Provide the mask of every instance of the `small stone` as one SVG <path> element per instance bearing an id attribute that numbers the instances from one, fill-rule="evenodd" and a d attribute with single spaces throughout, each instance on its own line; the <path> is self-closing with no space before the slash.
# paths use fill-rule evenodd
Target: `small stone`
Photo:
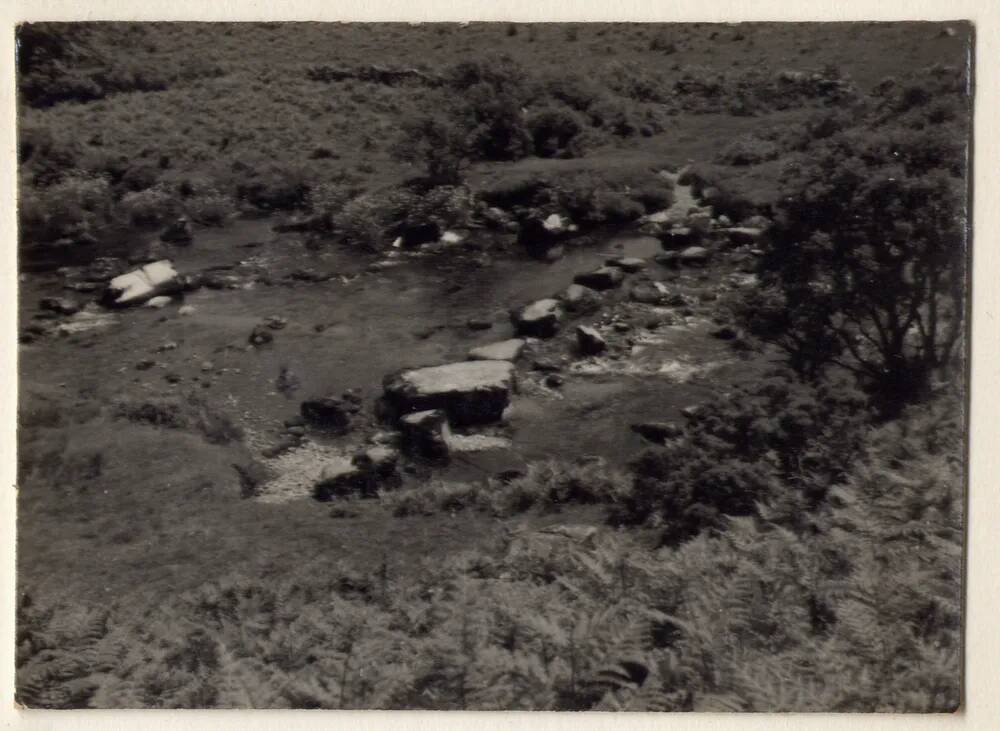
<path id="1" fill-rule="evenodd" d="M 551 388 L 561 388 L 565 381 L 565 379 L 562 375 L 555 373 L 551 373 L 545 377 L 544 381 L 545 385 Z"/>
<path id="2" fill-rule="evenodd" d="M 179 345 L 173 341 L 167 341 L 156 347 L 155 352 L 164 352 L 177 349 Z"/>
<path id="3" fill-rule="evenodd" d="M 271 316 L 265 319 L 264 324 L 266 327 L 272 330 L 280 330 L 286 327 L 287 323 L 287 319 L 279 316 Z"/>
<path id="4" fill-rule="evenodd" d="M 474 348 L 469 351 L 468 356 L 468 360 L 497 360 L 514 361 L 519 358 L 525 346 L 525 339 L 510 339 L 504 341 Z"/>
<path id="5" fill-rule="evenodd" d="M 633 327 L 628 323 L 619 321 L 612 324 L 612 328 L 617 332 L 623 333 L 630 331 Z"/>
<path id="6" fill-rule="evenodd" d="M 156 362 L 150 359 L 143 359 L 136 363 L 135 368 L 136 370 L 143 371 L 147 370 L 155 366 Z"/>
<path id="7" fill-rule="evenodd" d="M 204 361 L 200 367 L 202 372 L 208 372 L 212 371 L 215 367 L 213 363 L 209 361 Z"/>
<path id="8" fill-rule="evenodd" d="M 628 273 L 635 273 L 645 268 L 647 263 L 645 259 L 634 257 L 621 257 L 619 258 L 611 258 L 606 261 L 607 265 L 619 268 Z"/>
<path id="9" fill-rule="evenodd" d="M 709 333 L 712 337 L 723 340 L 733 340 L 739 335 L 738 331 L 729 326 L 724 326 L 714 330 Z"/>
<path id="10" fill-rule="evenodd" d="M 247 341 L 253 346 L 258 347 L 262 345 L 271 343 L 273 340 L 273 336 L 270 331 L 263 325 L 256 325 L 250 335 Z"/>
<path id="11" fill-rule="evenodd" d="M 302 426 L 291 426 L 286 429 L 286 432 L 291 435 L 300 437 L 306 435 L 306 429 Z"/>
<path id="12" fill-rule="evenodd" d="M 44 311 L 55 313 L 61 315 L 70 315 L 74 314 L 82 309 L 82 305 L 71 299 L 59 297 L 50 297 L 42 299 L 39 303 L 39 307 Z"/>
<path id="13" fill-rule="evenodd" d="M 557 300 L 549 298 L 540 300 L 512 313 L 511 320 L 518 335 L 546 338 L 554 336 L 558 330 L 562 319 L 562 309 L 560 304 Z"/>
<path id="14" fill-rule="evenodd" d="M 182 316 L 188 316 L 192 315 L 196 312 L 196 308 L 192 305 L 182 305 L 178 310 L 178 314 Z"/>
<path id="15" fill-rule="evenodd" d="M 172 303 L 172 298 L 167 296 L 156 296 L 149 299 L 145 304 L 145 306 L 156 309 L 161 309 Z"/>
<path id="16" fill-rule="evenodd" d="M 578 284 L 572 284 L 558 296 L 564 307 L 568 312 L 579 314 L 587 314 L 595 311 L 600 308 L 602 301 L 600 293 L 588 287 Z"/>
<path id="17" fill-rule="evenodd" d="M 578 274 L 574 277 L 574 283 L 596 290 L 601 291 L 619 287 L 624 279 L 624 274 L 622 270 L 616 267 L 605 266 L 591 272 L 587 272 Z"/>
<path id="18" fill-rule="evenodd" d="M 643 423 L 636 423 L 631 425 L 631 430 L 650 442 L 661 444 L 668 439 L 679 437 L 683 432 L 680 426 L 672 422 L 645 422 Z"/>
<path id="19" fill-rule="evenodd" d="M 606 350 L 607 344 L 605 340 L 595 328 L 581 325 L 576 328 L 577 343 L 580 351 L 583 355 L 596 355 Z"/>
<path id="20" fill-rule="evenodd" d="M 340 399 L 328 397 L 305 400 L 301 405 L 301 415 L 306 422 L 312 425 L 339 433 L 347 432 L 350 427 L 351 406 Z"/>
<path id="21" fill-rule="evenodd" d="M 532 364 L 532 368 L 537 371 L 550 373 L 555 372 L 563 371 L 563 365 L 551 359 L 537 359 Z"/>
<path id="22" fill-rule="evenodd" d="M 469 330 L 477 331 L 486 330 L 492 328 L 493 324 L 491 321 L 483 319 L 472 318 L 467 321 L 466 325 Z"/>

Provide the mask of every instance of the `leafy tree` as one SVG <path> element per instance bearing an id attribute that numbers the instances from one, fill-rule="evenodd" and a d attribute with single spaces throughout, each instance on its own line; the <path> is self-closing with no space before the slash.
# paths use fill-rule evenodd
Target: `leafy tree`
<path id="1" fill-rule="evenodd" d="M 951 141 L 966 139 L 962 131 L 942 125 L 918 129 L 909 118 L 905 127 L 897 118 L 874 129 L 868 128 L 838 133 L 816 146 L 801 163 L 787 170 L 784 182 L 787 193 L 760 269 L 765 290 L 750 296 L 741 309 L 744 322 L 755 334 L 777 343 L 788 352 L 792 366 L 808 377 L 816 376 L 829 365 L 838 365 L 856 374 L 886 415 L 892 416 L 904 402 L 924 396 L 934 374 L 944 371 L 954 361 L 963 333 L 967 273 L 965 148 Z"/>
<path id="2" fill-rule="evenodd" d="M 469 151 L 466 141 L 466 135 L 450 120 L 439 113 L 426 113 L 406 121 L 403 126 L 403 133 L 392 150 L 393 156 L 400 160 L 423 165 L 430 183 L 437 185 L 454 185 L 461 181 L 461 170 L 468 161 Z"/>

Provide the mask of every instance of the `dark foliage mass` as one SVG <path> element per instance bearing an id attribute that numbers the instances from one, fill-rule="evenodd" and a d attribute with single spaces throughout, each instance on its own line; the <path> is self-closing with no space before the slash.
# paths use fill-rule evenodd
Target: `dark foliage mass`
<path id="1" fill-rule="evenodd" d="M 787 349 L 793 368 L 810 377 L 832 363 L 856 373 L 882 410 L 890 416 L 900 405 L 925 395 L 934 375 L 960 355 L 967 279 L 967 141 L 968 101 L 962 73 L 947 69 L 935 69 L 904 86 L 890 80 L 880 86 L 879 103 L 864 122 L 822 138 L 787 171 L 784 182 L 787 193 L 779 205 L 780 214 L 761 268 L 766 287 L 750 296 L 743 317 L 753 331 Z"/>

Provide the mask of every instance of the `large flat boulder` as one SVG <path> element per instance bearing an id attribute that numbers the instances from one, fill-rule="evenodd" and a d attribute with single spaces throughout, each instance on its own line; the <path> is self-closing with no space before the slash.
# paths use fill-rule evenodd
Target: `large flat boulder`
<path id="1" fill-rule="evenodd" d="M 551 298 L 546 298 L 535 302 L 511 313 L 511 320 L 518 335 L 533 337 L 546 338 L 554 336 L 558 331 L 562 318 L 562 309 L 558 300 Z"/>
<path id="2" fill-rule="evenodd" d="M 454 425 L 471 425 L 498 421 L 510 401 L 511 394 L 515 387 L 514 365 L 508 361 L 490 360 L 475 360 L 405 371 L 385 377 L 384 388 L 386 401 L 399 414 L 438 409 L 445 411 Z"/>
<path id="3" fill-rule="evenodd" d="M 178 274 L 169 260 L 162 260 L 145 265 L 140 268 L 118 276 L 111 279 L 102 298 L 103 303 L 109 306 L 124 307 L 141 304 L 156 296 L 176 292 L 180 287 Z"/>
<path id="4" fill-rule="evenodd" d="M 516 338 L 474 348 L 469 351 L 468 360 L 485 360 L 514 361 L 519 358 L 525 346 L 525 340 Z"/>

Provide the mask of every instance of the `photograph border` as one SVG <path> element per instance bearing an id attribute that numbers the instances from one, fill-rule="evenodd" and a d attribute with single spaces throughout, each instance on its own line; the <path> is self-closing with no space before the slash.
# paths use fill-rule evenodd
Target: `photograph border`
<path id="1" fill-rule="evenodd" d="M 998 9 L 990 0 L 884 1 L 847 0 L 834 4 L 777 2 L 634 1 L 620 4 L 592 0 L 556 3 L 505 0 L 479 3 L 432 0 L 418 4 L 387 0 L 336 3 L 301 0 L 265 3 L 251 0 L 214 4 L 190 0 L 148 0 L 144 3 L 95 0 L 83 4 L 69 0 L 15 0 L 1 10 L 7 27 L 0 44 L 6 62 L 0 93 L 6 115 L 1 126 L 6 164 L 0 177 L 0 190 L 5 202 L 0 220 L 6 242 L 0 262 L 4 282 L 0 326 L 6 347 L 2 349 L 0 412 L 5 427 L 0 445 L 0 461 L 6 486 L 16 485 L 15 440 L 17 381 L 17 302 L 15 188 L 16 170 L 13 25 L 26 20 L 167 20 L 475 21 L 560 22 L 604 21 L 683 22 L 886 20 L 971 20 L 975 26 L 974 63 L 975 92 L 971 199 L 972 222 L 971 333 L 966 347 L 970 357 L 966 573 L 965 703 L 959 713 L 942 716 L 845 714 L 649 714 L 341 711 L 334 714 L 305 711 L 20 711 L 13 704 L 15 488 L 4 490 L 1 504 L 3 552 L 0 574 L 4 589 L 0 621 L 0 728 L 99 728 L 133 724 L 152 729 L 239 727 L 248 731 L 290 724 L 295 728 L 346 727 L 361 729 L 520 728 L 559 730 L 674 728 L 694 729 L 765 728 L 924 729 L 947 725 L 987 729 L 1000 717 L 1000 639 L 1000 584 L 994 556 L 1000 553 L 1000 500 L 992 478 L 1000 473 L 1000 419 L 994 416 L 1000 403 L 1000 300 L 998 247 L 992 242 L 998 229 L 997 142 L 998 38 Z"/>

